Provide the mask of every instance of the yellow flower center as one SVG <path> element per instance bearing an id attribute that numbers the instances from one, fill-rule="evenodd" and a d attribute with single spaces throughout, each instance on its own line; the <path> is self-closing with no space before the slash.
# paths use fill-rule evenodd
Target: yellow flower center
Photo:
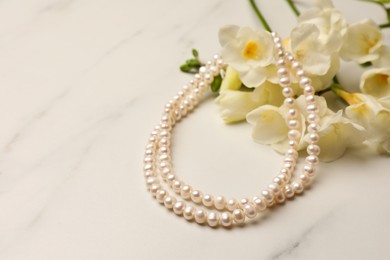
<path id="1" fill-rule="evenodd" d="M 248 59 L 254 59 L 258 54 L 260 50 L 260 46 L 255 42 L 251 41 L 246 44 L 246 45 L 243 52 L 243 56 Z"/>

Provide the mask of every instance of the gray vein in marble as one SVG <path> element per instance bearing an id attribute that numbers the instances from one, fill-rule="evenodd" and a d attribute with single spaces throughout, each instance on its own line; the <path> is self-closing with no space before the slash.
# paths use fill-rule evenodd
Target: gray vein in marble
<path id="1" fill-rule="evenodd" d="M 307 240 L 309 235 L 311 234 L 330 219 L 334 216 L 335 209 L 334 209 L 321 218 L 316 222 L 303 231 L 299 237 L 292 243 L 269 258 L 271 260 L 289 259 L 289 258 L 293 252 L 294 252 L 304 244 L 305 244 Z"/>
<path id="2" fill-rule="evenodd" d="M 87 75 L 102 62 L 106 59 L 111 55 L 130 42 L 142 34 L 143 30 L 140 29 L 126 37 L 121 40 L 108 49 L 90 65 L 80 72 L 74 81 L 71 85 L 65 88 L 67 89 L 55 97 L 40 111 L 30 117 L 30 118 L 10 139 L 5 146 L 4 153 L 9 152 L 14 144 L 19 141 L 24 134 L 32 126 L 46 115 L 57 105 L 64 99 L 65 99 L 73 88 L 74 85 L 81 80 Z"/>
<path id="3" fill-rule="evenodd" d="M 54 11 L 61 11 L 68 8 L 69 7 L 73 4 L 74 0 L 59 0 L 57 1 L 53 1 L 44 6 L 40 11 L 40 13 L 42 13 Z"/>
<path id="4" fill-rule="evenodd" d="M 188 40 L 188 35 L 190 35 L 195 28 L 199 28 L 200 27 L 199 25 L 214 13 L 218 11 L 226 2 L 225 0 L 220 0 L 210 7 L 210 9 L 209 9 L 195 21 L 194 22 L 192 26 L 187 28 L 186 32 L 181 34 L 181 35 L 178 40 L 181 42 L 183 42 L 186 40 Z"/>

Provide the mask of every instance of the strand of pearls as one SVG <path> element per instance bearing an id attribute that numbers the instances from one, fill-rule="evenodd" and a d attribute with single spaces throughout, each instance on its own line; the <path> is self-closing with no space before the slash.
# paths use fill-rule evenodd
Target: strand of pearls
<path id="1" fill-rule="evenodd" d="M 287 122 L 288 128 L 289 148 L 285 155 L 281 169 L 270 184 L 257 196 L 252 197 L 252 199 L 244 198 L 240 200 L 228 199 L 224 196 L 215 196 L 211 194 L 201 192 L 178 178 L 174 172 L 172 166 L 170 147 L 173 127 L 184 117 L 197 106 L 202 97 L 208 89 L 214 78 L 223 69 L 224 64 L 220 56 L 216 55 L 200 69 L 198 74 L 173 97 L 166 105 L 160 122 L 153 130 L 146 146 L 144 161 L 144 175 L 148 189 L 158 202 L 170 209 L 177 215 L 182 216 L 187 220 L 202 224 L 206 223 L 212 227 L 222 226 L 229 227 L 235 224 L 242 224 L 248 219 L 255 218 L 259 213 L 276 204 L 284 203 L 288 199 L 292 198 L 297 194 L 301 194 L 309 184 L 314 175 L 320 149 L 317 144 L 319 138 L 318 134 L 319 124 L 318 107 L 314 94 L 315 90 L 311 85 L 310 79 L 306 77 L 301 65 L 296 61 L 292 55 L 284 50 L 280 39 L 276 34 L 272 33 L 275 45 L 275 55 L 280 84 L 285 98 L 284 104 L 288 107 Z M 310 143 L 307 149 L 308 154 L 302 172 L 297 180 L 293 180 L 293 175 L 297 163 L 298 155 L 297 148 L 301 137 L 298 118 L 300 114 L 297 108 L 293 90 L 291 86 L 290 72 L 287 68 L 288 63 L 297 78 L 305 96 L 306 102 L 308 128 Z"/>

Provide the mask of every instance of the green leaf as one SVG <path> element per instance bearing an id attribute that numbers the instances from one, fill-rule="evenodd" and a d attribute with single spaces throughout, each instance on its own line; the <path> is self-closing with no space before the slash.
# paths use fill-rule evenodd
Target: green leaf
<path id="1" fill-rule="evenodd" d="M 180 66 L 180 70 L 183 72 L 189 72 L 190 70 L 190 66 L 186 65 L 188 64 L 184 64 Z"/>
<path id="2" fill-rule="evenodd" d="M 201 66 L 201 62 L 200 64 L 199 60 L 195 59 L 190 59 L 186 61 L 186 64 L 191 67 L 199 67 Z"/>
<path id="3" fill-rule="evenodd" d="M 192 53 L 195 58 L 198 58 L 199 56 L 199 54 L 197 50 L 195 48 L 194 50 L 193 48 Z"/>
<path id="4" fill-rule="evenodd" d="M 211 90 L 215 93 L 219 91 L 220 87 L 221 87 L 222 79 L 221 75 L 217 75 L 219 76 L 215 76 L 213 81 L 210 86 Z"/>

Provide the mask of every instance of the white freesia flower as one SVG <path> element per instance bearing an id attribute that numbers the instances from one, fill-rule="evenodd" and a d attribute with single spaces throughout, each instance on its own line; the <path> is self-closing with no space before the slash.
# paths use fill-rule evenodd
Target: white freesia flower
<path id="1" fill-rule="evenodd" d="M 220 95 L 217 97 L 216 102 L 219 107 L 220 114 L 225 123 L 232 123 L 240 121 L 245 119 L 247 114 L 251 111 L 260 106 L 265 104 L 269 104 L 278 106 L 282 104 L 284 98 L 281 92 L 280 86 L 267 81 L 258 87 L 253 91 L 246 91 L 227 89 L 225 88 L 230 84 L 225 83 L 224 90 L 220 91 Z M 229 78 L 225 77 L 224 81 Z M 236 83 L 231 84 L 236 86 Z"/>
<path id="2" fill-rule="evenodd" d="M 360 89 L 361 89 L 363 93 L 368 94 L 377 98 L 384 97 L 390 95 L 390 68 L 380 68 L 378 69 L 371 69 L 364 72 L 361 77 L 360 85 Z"/>
<path id="3" fill-rule="evenodd" d="M 315 6 L 315 7 L 309 9 L 301 14 L 298 19 L 298 24 L 310 24 L 315 25 L 319 30 L 318 40 L 322 42 L 322 44 L 327 46 L 335 52 L 339 51 L 343 42 L 343 38 L 346 32 L 347 28 L 347 23 L 345 18 L 339 11 L 334 8 L 332 1 L 328 0 L 317 0 Z"/>
<path id="4" fill-rule="evenodd" d="M 357 93 L 347 93 L 339 93 L 350 105 L 346 109 L 346 113 L 348 117 L 365 127 L 368 133 L 369 140 L 373 143 L 377 145 L 378 152 L 386 152 L 389 144 L 390 136 L 390 99 L 389 97 L 378 99 L 368 95 Z"/>
<path id="5" fill-rule="evenodd" d="M 370 19 L 366 19 L 359 22 L 350 25 L 348 28 L 345 41 L 340 52 L 341 57 L 346 60 L 351 60 L 356 62 L 360 64 L 371 61 L 377 60 L 379 57 L 379 51 L 383 41 L 383 37 L 381 31 L 379 27 L 375 22 Z"/>
<path id="6" fill-rule="evenodd" d="M 378 52 L 378 57 L 377 59 L 372 61 L 372 64 L 377 67 L 390 67 L 390 46 L 386 45 L 383 45 L 378 49 L 377 54 Z"/>
<path id="7" fill-rule="evenodd" d="M 281 153 L 285 153 L 288 148 L 288 133 L 289 129 L 287 125 L 287 108 L 283 106 L 282 107 L 278 107 L 270 105 L 264 105 L 250 112 L 247 116 L 247 121 L 253 125 L 252 138 L 257 142 L 263 144 L 271 145 L 273 149 Z M 298 119 L 300 126 L 299 130 L 301 133 L 301 138 L 299 144 L 298 149 L 303 149 L 305 144 L 303 140 L 305 128 L 305 120 L 302 114 Z"/>
<path id="8" fill-rule="evenodd" d="M 248 87 L 256 87 L 260 85 L 269 77 L 274 77 L 275 70 L 271 64 L 273 60 L 273 51 L 274 46 L 272 36 L 264 30 L 254 31 L 248 27 L 226 26 L 221 28 L 219 34 L 219 40 L 222 47 L 222 54 L 226 63 L 237 71 L 242 82 Z"/>
<path id="9" fill-rule="evenodd" d="M 320 90 L 327 86 L 338 70 L 339 66 L 339 57 L 331 45 L 324 44 L 320 39 L 320 29 L 314 24 L 303 23 L 292 29 L 291 38 L 287 41 L 288 47 L 291 50 L 295 57 L 302 65 L 309 74 L 309 76 L 312 80 L 312 83 L 316 90 Z"/>
<path id="10" fill-rule="evenodd" d="M 242 84 L 238 74 L 232 67 L 228 66 L 225 73 L 223 80 L 220 87 L 220 92 L 227 90 L 238 90 L 241 88 Z"/>
<path id="11" fill-rule="evenodd" d="M 333 161 L 341 157 L 349 147 L 354 147 L 361 146 L 366 139 L 365 134 L 365 129 L 361 126 L 342 116 L 342 112 L 341 110 L 336 113 L 328 109 L 328 110 L 325 116 L 321 118 L 320 123 L 320 129 L 318 133 L 320 137 L 318 144 L 321 147 L 320 160 L 327 162 Z M 308 139 L 307 135 L 304 139 Z"/>

